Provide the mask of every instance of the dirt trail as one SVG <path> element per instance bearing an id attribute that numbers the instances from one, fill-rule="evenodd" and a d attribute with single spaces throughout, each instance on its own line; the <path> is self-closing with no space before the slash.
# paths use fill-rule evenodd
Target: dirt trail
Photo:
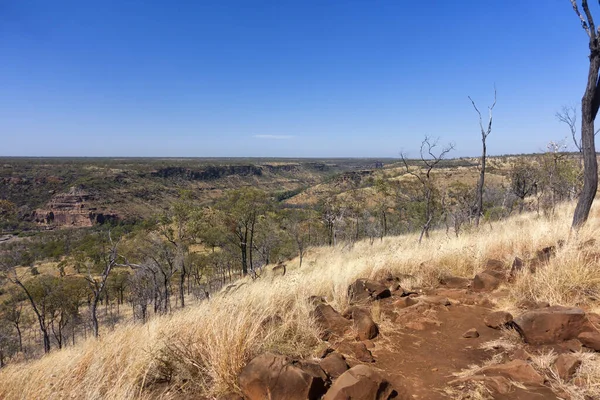
<path id="1" fill-rule="evenodd" d="M 380 301 L 381 312 L 380 335 L 374 342 L 374 346 L 371 351 L 375 359 L 373 366 L 381 370 L 396 387 L 407 389 L 413 399 L 432 400 L 443 400 L 455 398 L 453 394 L 445 391 L 453 380 L 458 379 L 455 374 L 474 365 L 480 366 L 501 350 L 484 350 L 479 346 L 502 337 L 501 331 L 487 327 L 484 322 L 485 317 L 492 312 L 491 308 L 479 304 L 488 304 L 486 296 L 469 293 L 465 290 L 438 290 L 429 294 L 450 294 L 449 300 L 452 304 L 443 306 L 444 298 L 432 297 L 433 303 L 426 306 L 421 305 L 400 309 L 395 303 L 399 298 L 395 296 Z M 525 399 L 558 399 L 549 388 L 541 387 L 524 389 L 516 388 L 507 395 L 495 394 L 494 399 L 527 400 Z M 463 338 L 463 334 L 474 327 L 480 335 L 476 338 Z"/>

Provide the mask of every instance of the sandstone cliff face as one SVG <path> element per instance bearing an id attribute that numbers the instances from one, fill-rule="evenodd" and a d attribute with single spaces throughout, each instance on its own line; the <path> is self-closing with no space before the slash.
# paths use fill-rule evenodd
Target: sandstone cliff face
<path id="1" fill-rule="evenodd" d="M 68 193 L 63 193 L 55 195 L 48 203 L 46 208 L 36 210 L 35 215 L 35 222 L 41 225 L 64 227 L 87 227 L 118 219 L 117 215 L 112 213 L 102 212 L 92 205 L 94 199 L 89 193 L 81 189 L 72 187 Z"/>

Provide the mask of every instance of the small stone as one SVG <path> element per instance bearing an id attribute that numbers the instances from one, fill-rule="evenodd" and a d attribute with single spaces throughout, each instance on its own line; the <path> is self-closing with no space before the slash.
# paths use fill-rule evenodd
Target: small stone
<path id="1" fill-rule="evenodd" d="M 464 338 L 477 338 L 480 336 L 478 331 L 474 328 L 472 328 L 468 330 L 461 336 Z"/>
<path id="2" fill-rule="evenodd" d="M 513 321 L 513 317 L 510 313 L 503 311 L 497 311 L 489 314 L 484 318 L 484 323 L 489 327 L 495 329 L 499 329 L 509 324 Z"/>

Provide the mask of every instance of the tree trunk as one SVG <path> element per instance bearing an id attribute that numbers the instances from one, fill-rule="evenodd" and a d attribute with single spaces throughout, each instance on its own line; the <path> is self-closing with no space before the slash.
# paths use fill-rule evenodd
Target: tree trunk
<path id="1" fill-rule="evenodd" d="M 481 165 L 480 174 L 477 187 L 477 200 L 475 222 L 476 226 L 479 226 L 480 218 L 483 211 L 483 192 L 485 175 L 486 161 L 486 139 L 484 135 L 482 138 L 482 148 Z"/>
<path id="2" fill-rule="evenodd" d="M 584 185 L 575 210 L 572 225 L 572 229 L 578 229 L 587 221 L 591 207 L 597 191 L 598 181 L 598 169 L 595 146 L 595 138 L 594 121 L 598 110 L 600 93 L 598 93 L 598 75 L 600 67 L 600 48 L 597 39 L 590 41 L 590 62 L 587 86 L 582 101 L 582 126 L 581 130 L 582 140 L 582 146 L 584 165 Z"/>
<path id="3" fill-rule="evenodd" d="M 97 307 L 99 299 L 97 295 L 92 302 L 90 307 L 92 326 L 93 334 L 95 338 L 99 338 L 99 325 L 97 315 Z"/>

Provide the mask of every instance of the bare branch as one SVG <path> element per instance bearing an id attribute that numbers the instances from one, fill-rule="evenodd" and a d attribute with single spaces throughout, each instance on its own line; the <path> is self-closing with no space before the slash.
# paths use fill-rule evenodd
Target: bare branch
<path id="1" fill-rule="evenodd" d="M 592 15 L 589 9 L 588 2 L 587 0 L 582 0 L 582 7 L 586 16 L 588 22 L 589 28 L 589 35 L 593 41 L 596 37 L 596 30 Z"/>
<path id="2" fill-rule="evenodd" d="M 574 10 L 581 22 L 583 28 L 586 32 L 591 39 L 592 35 L 586 21 L 580 12 L 578 8 L 577 1 L 575 0 L 570 0 Z M 585 3 L 587 7 L 587 0 Z M 588 11 L 589 13 L 589 8 Z"/>
<path id="3" fill-rule="evenodd" d="M 572 140 L 579 152 L 582 152 L 581 141 L 577 139 L 577 110 L 573 107 L 569 107 L 563 106 L 561 111 L 556 113 L 555 115 L 558 121 L 567 124 L 570 130 L 572 136 Z"/>

